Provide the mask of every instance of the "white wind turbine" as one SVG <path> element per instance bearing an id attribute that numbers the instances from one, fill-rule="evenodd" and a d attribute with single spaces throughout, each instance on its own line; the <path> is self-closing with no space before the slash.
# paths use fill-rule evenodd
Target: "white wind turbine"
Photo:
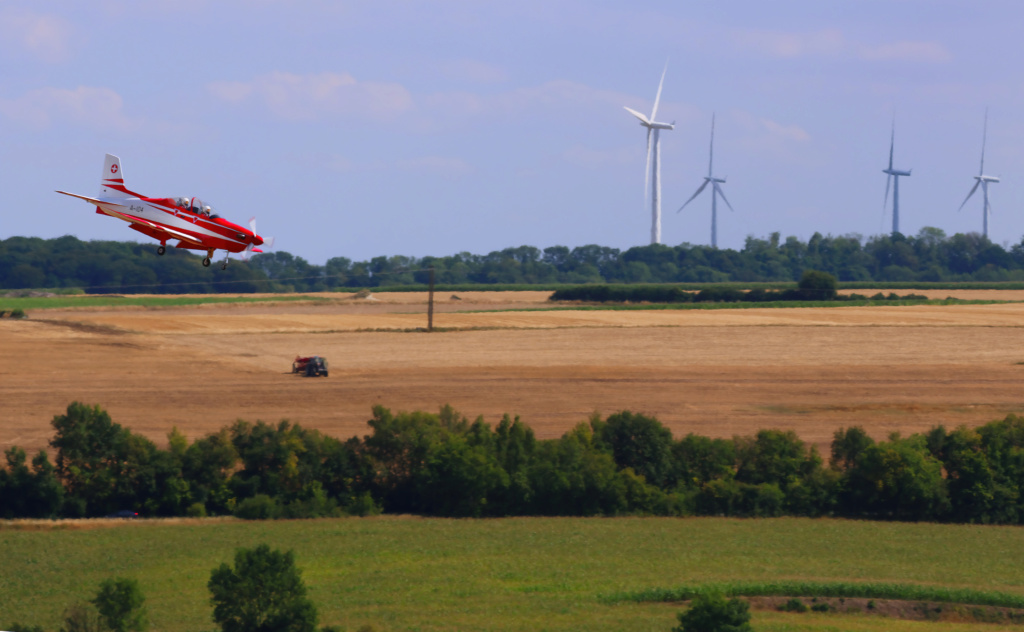
<path id="1" fill-rule="evenodd" d="M 652 215 L 651 244 L 657 244 L 661 242 L 661 202 L 660 165 L 660 144 L 659 131 L 664 130 L 670 130 L 674 129 L 674 124 L 656 122 L 656 116 L 662 90 L 667 63 L 659 85 L 650 118 L 628 107 L 623 108 L 639 119 L 640 125 L 647 128 L 647 161 L 645 169 L 645 199 L 649 187 L 651 191 Z M 653 167 L 652 164 L 652 148 L 653 150 Z"/>
<path id="2" fill-rule="evenodd" d="M 883 213 L 884 213 L 888 200 L 890 184 L 893 184 L 893 226 L 892 231 L 894 234 L 899 232 L 899 178 L 903 176 L 911 176 L 912 169 L 906 171 L 898 170 L 893 168 L 894 137 L 894 119 L 893 121 L 889 160 L 889 164 L 887 169 L 883 169 L 883 173 L 888 174 L 885 196 L 883 203 Z"/>
<path id="3" fill-rule="evenodd" d="M 715 118 L 713 113 L 711 132 L 711 136 L 709 156 L 709 165 L 708 174 L 704 179 L 704 181 L 692 196 L 678 209 L 677 213 L 680 212 L 692 201 L 710 184 L 712 185 L 712 205 L 711 242 L 712 248 L 717 248 L 717 197 L 720 195 L 730 210 L 733 210 L 720 186 L 726 182 L 726 178 L 718 178 L 713 176 L 713 150 Z"/>
<path id="4" fill-rule="evenodd" d="M 983 234 L 987 239 L 988 235 L 988 217 L 991 211 L 989 202 L 988 191 L 988 184 L 993 182 L 997 184 L 1001 180 L 997 177 L 984 175 L 984 162 L 985 148 L 987 133 L 987 118 L 988 112 L 986 108 L 983 131 L 983 140 L 979 175 L 975 176 L 976 182 L 959 208 L 958 212 L 960 211 L 975 192 L 980 185 L 982 187 L 983 199 Z"/>

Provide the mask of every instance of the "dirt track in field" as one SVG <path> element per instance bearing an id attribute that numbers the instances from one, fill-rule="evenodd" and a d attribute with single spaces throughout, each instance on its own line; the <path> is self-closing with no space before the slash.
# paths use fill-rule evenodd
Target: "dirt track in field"
<path id="1" fill-rule="evenodd" d="M 384 294 L 361 300 L 326 295 L 313 302 L 182 307 L 38 310 L 25 321 L 0 320 L 0 446 L 43 447 L 51 435 L 50 419 L 74 399 L 103 406 L 114 420 L 163 444 L 172 425 L 194 438 L 240 419 L 274 422 L 285 419 L 338 436 L 363 435 L 374 403 L 398 410 L 435 409 L 447 402 L 471 418 L 479 414 L 495 424 L 505 412 L 522 417 L 542 438 L 556 437 L 595 411 L 606 415 L 623 408 L 655 415 L 678 436 L 690 432 L 724 437 L 770 427 L 792 429 L 808 440 L 825 446 L 837 427 L 860 424 L 876 437 L 924 430 L 938 423 L 978 425 L 1024 408 L 1024 304 L 669 311 L 488 311 L 546 307 L 547 292 L 494 293 L 438 294 L 434 325 L 447 330 L 425 334 L 425 294 Z M 321 354 L 330 360 L 330 378 L 309 380 L 289 373 L 295 354 Z M 974 292 L 962 297 L 1024 300 L 1024 292 Z M 941 290 L 942 297 L 967 293 Z"/>

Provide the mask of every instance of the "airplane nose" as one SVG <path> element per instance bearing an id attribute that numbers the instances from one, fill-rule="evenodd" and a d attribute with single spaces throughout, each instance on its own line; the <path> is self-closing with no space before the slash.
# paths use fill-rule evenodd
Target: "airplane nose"
<path id="1" fill-rule="evenodd" d="M 254 234 L 253 237 L 253 245 L 258 246 L 263 244 L 264 242 L 263 238 L 258 235 Z"/>

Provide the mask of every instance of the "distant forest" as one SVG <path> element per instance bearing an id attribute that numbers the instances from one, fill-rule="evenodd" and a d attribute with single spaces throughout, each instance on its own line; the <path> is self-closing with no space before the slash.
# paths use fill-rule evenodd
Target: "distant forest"
<path id="1" fill-rule="evenodd" d="M 842 282 L 974 282 L 1024 281 L 1024 240 L 1007 250 L 977 233 L 947 235 L 938 228 L 924 227 L 916 236 L 884 235 L 864 239 L 861 235 L 825 236 L 815 233 L 807 242 L 773 233 L 767 239 L 748 237 L 741 251 L 688 244 L 639 246 L 624 250 L 594 245 L 576 247 L 554 246 L 543 249 L 530 246 L 513 247 L 483 255 L 464 253 L 441 257 L 382 256 L 359 262 L 336 256 L 320 267 L 282 250 L 254 256 L 248 263 L 233 259 L 226 269 L 201 267 L 199 255 L 171 248 L 164 257 L 157 256 L 154 244 L 106 241 L 84 242 L 72 236 L 50 239 L 15 237 L 0 241 L 0 290 L 81 288 L 90 293 L 308 292 L 335 289 L 426 284 L 428 268 L 434 267 L 436 283 L 444 285 L 487 284 L 675 283 L 796 282 L 807 268 L 832 273 Z"/>

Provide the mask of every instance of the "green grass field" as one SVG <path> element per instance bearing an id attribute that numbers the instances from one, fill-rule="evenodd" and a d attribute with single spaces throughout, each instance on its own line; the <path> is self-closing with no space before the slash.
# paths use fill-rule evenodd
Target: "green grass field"
<path id="1" fill-rule="evenodd" d="M 305 521 L 247 522 L 213 520 L 194 523 L 141 521 L 94 528 L 0 527 L 0 626 L 18 622 L 58 629 L 60 612 L 73 601 L 89 599 L 105 577 L 124 576 L 138 579 L 147 597 L 153 631 L 213 630 L 206 586 L 212 568 L 232 558 L 236 547 L 267 543 L 273 547 L 293 550 L 324 624 L 354 630 L 366 624 L 377 630 L 670 630 L 681 607 L 678 603 L 609 603 L 609 594 L 711 582 L 792 580 L 897 583 L 1003 592 L 1024 596 L 1024 530 L 1013 527 L 882 523 L 863 521 L 791 519 L 758 520 L 645 518 L 452 520 L 388 517 Z M 753 622 L 757 630 L 993 630 L 992 624 L 912 623 L 863 615 L 755 613 Z"/>
<path id="2" fill-rule="evenodd" d="M 0 297 L 0 310 L 10 310 L 19 308 L 23 310 L 60 309 L 83 307 L 114 307 L 119 306 L 172 307 L 216 303 L 250 303 L 267 302 L 316 301 L 323 302 L 331 300 L 320 296 L 311 296 L 300 294 L 284 294 L 269 296 L 250 297 L 244 296 L 226 296 L 212 294 L 203 296 L 174 296 L 88 295 L 37 297 Z M 338 299 L 348 298 L 350 293 L 339 293 Z"/>
<path id="3" fill-rule="evenodd" d="M 258 297 L 209 295 L 184 297 L 172 296 L 88 295 L 41 297 L 0 297 L 0 311 L 9 311 L 15 309 L 36 312 L 41 310 L 89 307 L 106 307 L 129 306 L 156 308 L 222 303 L 309 302 L 326 303 L 351 297 L 349 292 L 339 292 L 337 299 L 299 294 L 284 294 Z M 796 301 L 753 303 L 731 303 L 629 304 L 624 305 L 616 303 L 542 307 L 507 310 L 463 310 L 467 313 L 499 311 L 530 311 L 567 310 L 572 311 L 629 310 L 700 310 L 819 307 L 840 307 L 882 305 L 916 305 L 983 304 L 1006 303 L 1017 301 L 983 300 L 938 299 L 925 301 L 897 301 L 883 300 L 843 301 Z"/>

